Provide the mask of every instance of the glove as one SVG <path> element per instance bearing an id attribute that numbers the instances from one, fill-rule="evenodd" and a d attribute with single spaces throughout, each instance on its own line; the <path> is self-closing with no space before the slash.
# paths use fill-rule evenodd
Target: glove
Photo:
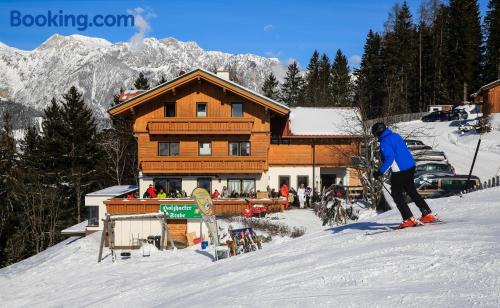
<path id="1" fill-rule="evenodd" d="M 376 170 L 378 171 L 374 171 L 373 173 L 373 177 L 376 179 L 380 179 L 383 175 L 380 171 Z"/>

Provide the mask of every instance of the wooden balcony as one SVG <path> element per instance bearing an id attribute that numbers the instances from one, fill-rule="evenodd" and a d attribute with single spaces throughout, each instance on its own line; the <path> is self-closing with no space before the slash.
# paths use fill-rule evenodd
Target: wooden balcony
<path id="1" fill-rule="evenodd" d="M 145 160 L 141 161 L 141 169 L 143 173 L 161 173 L 178 174 L 183 173 L 204 174 L 208 173 L 227 174 L 260 173 L 267 170 L 267 164 L 265 158 L 261 157 L 202 157 L 172 157 L 168 159 L 156 160 Z"/>
<path id="2" fill-rule="evenodd" d="M 109 199 L 104 202 L 107 208 L 106 212 L 113 215 L 116 214 L 134 214 L 157 213 L 160 209 L 160 204 L 195 204 L 194 199 Z M 223 216 L 240 215 L 242 210 L 249 204 L 251 205 L 258 204 L 266 206 L 269 212 L 282 212 L 286 202 L 284 198 L 276 199 L 231 199 L 214 199 L 213 202 L 215 206 L 215 214 L 218 216 Z"/>
<path id="3" fill-rule="evenodd" d="M 148 130 L 150 134 L 155 135 L 173 134 L 178 135 L 184 135 L 189 134 L 193 135 L 208 134 L 251 134 L 254 121 L 254 118 L 161 118 L 148 121 Z"/>

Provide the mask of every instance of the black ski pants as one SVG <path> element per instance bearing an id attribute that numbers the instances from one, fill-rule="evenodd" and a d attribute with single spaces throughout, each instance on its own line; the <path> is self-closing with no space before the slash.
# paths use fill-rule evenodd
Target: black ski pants
<path id="1" fill-rule="evenodd" d="M 391 176 L 391 184 L 392 196 L 402 216 L 403 220 L 405 220 L 413 216 L 413 215 L 405 199 L 403 192 L 406 192 L 415 203 L 420 210 L 423 216 L 428 214 L 432 212 L 428 205 L 425 201 L 418 193 L 415 187 L 414 182 L 414 177 L 415 167 L 407 170 L 397 172 L 393 172 Z"/>

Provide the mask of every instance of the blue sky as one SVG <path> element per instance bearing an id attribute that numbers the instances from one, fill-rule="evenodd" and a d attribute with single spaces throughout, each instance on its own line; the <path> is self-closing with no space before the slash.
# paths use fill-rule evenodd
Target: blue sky
<path id="1" fill-rule="evenodd" d="M 218 50 L 231 53 L 252 53 L 269 57 L 278 57 L 284 64 L 293 59 L 298 60 L 302 67 L 306 66 L 314 49 L 324 52 L 333 57 L 338 48 L 342 49 L 354 67 L 362 52 L 364 42 L 369 28 L 381 31 L 390 9 L 397 1 L 391 0 L 372 1 L 368 0 L 314 1 L 304 1 L 219 0 L 117 1 L 90 0 L 82 1 L 67 0 L 63 1 L 23 1 L 3 0 L 0 4 L 0 42 L 20 49 L 31 50 L 55 33 L 66 35 L 78 33 L 84 35 L 104 38 L 112 42 L 129 41 L 140 29 L 129 27 L 90 27 L 83 32 L 73 27 L 14 27 L 10 25 L 10 15 L 13 10 L 21 12 L 22 16 L 45 14 L 50 10 L 56 15 L 61 9 L 64 14 L 86 14 L 90 16 L 111 14 L 115 15 L 124 14 L 137 8 L 143 8 L 143 17 L 149 30 L 145 32 L 145 36 L 158 38 L 173 37 L 185 41 L 196 41 L 204 50 Z M 410 0 L 408 3 L 416 19 L 420 1 Z M 487 0 L 481 0 L 480 5 L 483 15 L 486 9 Z"/>

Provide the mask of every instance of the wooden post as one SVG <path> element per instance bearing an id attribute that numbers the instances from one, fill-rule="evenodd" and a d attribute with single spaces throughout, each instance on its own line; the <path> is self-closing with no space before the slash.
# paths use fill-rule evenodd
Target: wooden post
<path id="1" fill-rule="evenodd" d="M 110 220 L 110 221 L 108 224 L 108 228 L 107 235 L 111 252 L 111 253 L 113 264 L 116 260 L 116 258 L 114 250 L 114 221 Z"/>
<path id="2" fill-rule="evenodd" d="M 160 246 L 160 250 L 162 251 L 164 250 L 164 246 L 166 230 L 166 223 L 165 219 L 160 219 L 161 226 L 162 228 L 161 241 Z"/>
<path id="3" fill-rule="evenodd" d="M 100 246 L 98 258 L 98 263 L 100 263 L 102 259 L 103 248 L 104 246 L 107 230 L 109 222 L 109 215 L 106 215 L 106 218 L 102 221 L 104 221 L 104 226 L 102 232 L 100 244 Z"/>
<path id="4" fill-rule="evenodd" d="M 166 231 L 167 239 L 170 238 L 170 243 L 174 250 L 175 249 L 176 249 L 175 245 L 171 236 L 170 237 L 170 232 L 168 226 L 168 224 L 166 219 L 165 217 L 164 224 L 165 222 Z"/>
<path id="5" fill-rule="evenodd" d="M 500 186 L 500 176 L 496 176 L 496 180 L 497 186 Z"/>

